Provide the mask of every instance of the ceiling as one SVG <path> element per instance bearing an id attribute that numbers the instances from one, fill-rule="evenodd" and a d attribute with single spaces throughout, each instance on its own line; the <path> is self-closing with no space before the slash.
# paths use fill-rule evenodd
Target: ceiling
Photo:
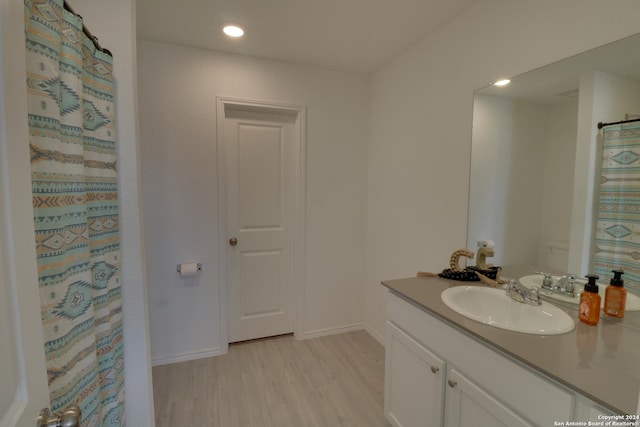
<path id="1" fill-rule="evenodd" d="M 179 0 L 136 0 L 137 34 L 138 39 L 150 40 L 330 68 L 362 72 L 373 72 L 480 0 Z M 244 27 L 247 34 L 240 40 L 228 39 L 220 30 L 225 23 L 235 23 Z"/>

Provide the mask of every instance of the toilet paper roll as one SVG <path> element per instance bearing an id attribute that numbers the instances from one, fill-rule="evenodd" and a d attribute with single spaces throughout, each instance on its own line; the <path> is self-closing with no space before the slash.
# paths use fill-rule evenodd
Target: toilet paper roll
<path id="1" fill-rule="evenodd" d="M 183 277 L 191 277 L 196 276 L 199 270 L 198 269 L 198 263 L 183 263 L 181 264 L 180 265 L 180 276 Z"/>

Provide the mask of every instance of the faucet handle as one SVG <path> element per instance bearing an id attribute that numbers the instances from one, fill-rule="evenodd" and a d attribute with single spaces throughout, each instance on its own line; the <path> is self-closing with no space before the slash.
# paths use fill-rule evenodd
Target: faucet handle
<path id="1" fill-rule="evenodd" d="M 553 279 L 552 274 L 539 271 L 536 271 L 533 273 L 542 275 L 543 277 L 542 287 L 547 289 L 551 289 L 553 286 Z"/>
<path id="2" fill-rule="evenodd" d="M 567 282 L 565 286 L 565 293 L 572 297 L 575 297 L 575 287 L 576 275 L 574 274 L 569 274 L 565 277 L 567 277 Z"/>
<path id="3" fill-rule="evenodd" d="M 554 279 L 552 279 L 552 274 L 540 271 L 534 271 L 534 274 L 542 275 L 543 276 L 543 280 L 545 283 L 550 282 Z"/>

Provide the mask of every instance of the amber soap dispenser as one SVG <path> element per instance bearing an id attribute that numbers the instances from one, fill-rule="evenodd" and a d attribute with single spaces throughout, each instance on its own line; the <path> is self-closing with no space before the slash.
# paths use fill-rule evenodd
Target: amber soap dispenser
<path id="1" fill-rule="evenodd" d="M 601 298 L 598 292 L 598 286 L 596 282 L 599 278 L 599 276 L 592 274 L 586 276 L 588 282 L 584 288 L 584 292 L 580 293 L 579 316 L 579 320 L 584 323 L 590 325 L 595 325 L 599 322 L 600 312 Z"/>
<path id="2" fill-rule="evenodd" d="M 622 318 L 624 315 L 626 300 L 626 295 L 627 291 L 624 287 L 624 282 L 620 276 L 625 273 L 621 270 L 613 270 L 614 276 L 611 280 L 605 291 L 604 314 L 611 317 Z"/>

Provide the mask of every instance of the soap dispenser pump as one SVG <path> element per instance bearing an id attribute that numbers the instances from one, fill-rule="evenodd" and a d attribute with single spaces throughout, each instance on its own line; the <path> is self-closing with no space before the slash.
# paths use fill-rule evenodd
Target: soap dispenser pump
<path id="1" fill-rule="evenodd" d="M 624 282 L 620 276 L 625 273 L 620 269 L 616 270 L 613 270 L 614 276 L 610 281 L 610 285 L 606 288 L 605 295 L 604 309 L 603 311 L 605 315 L 618 318 L 622 318 L 624 315 L 626 300 L 626 295 L 627 291 L 624 287 Z"/>
<path id="2" fill-rule="evenodd" d="M 588 283 L 584 286 L 584 292 L 580 293 L 579 316 L 579 320 L 584 323 L 590 325 L 595 325 L 599 322 L 601 298 L 598 292 L 598 286 L 596 281 L 600 277 L 594 274 L 590 274 L 585 276 L 588 279 Z"/>

